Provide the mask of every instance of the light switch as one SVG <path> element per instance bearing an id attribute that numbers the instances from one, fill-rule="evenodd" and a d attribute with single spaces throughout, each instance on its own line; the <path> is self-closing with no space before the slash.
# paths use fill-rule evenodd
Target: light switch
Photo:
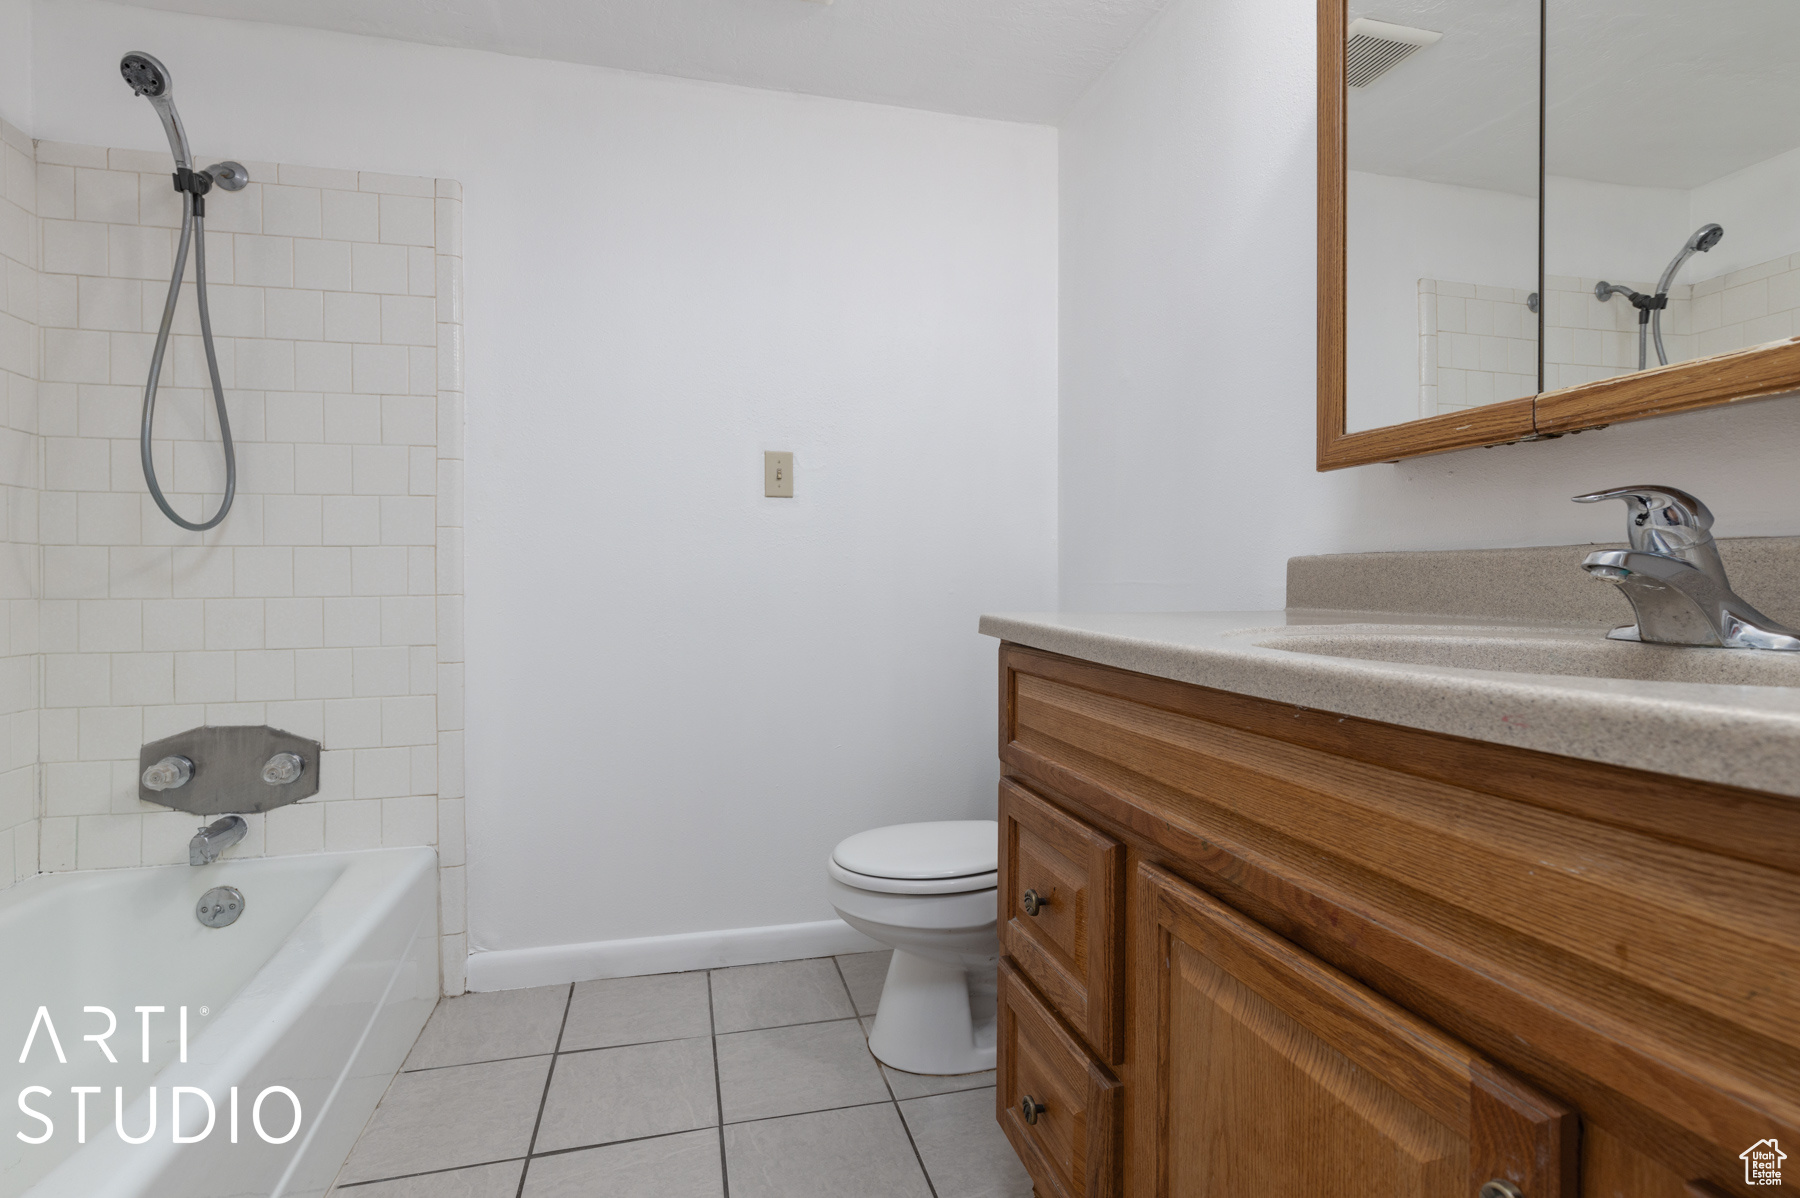
<path id="1" fill-rule="evenodd" d="M 793 453 L 784 451 L 767 451 L 764 456 L 765 460 L 765 497 L 783 497 L 790 498 L 794 496 L 793 473 Z"/>

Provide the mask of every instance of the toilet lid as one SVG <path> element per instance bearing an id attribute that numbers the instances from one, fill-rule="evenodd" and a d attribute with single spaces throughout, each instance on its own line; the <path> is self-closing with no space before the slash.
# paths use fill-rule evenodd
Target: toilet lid
<path id="1" fill-rule="evenodd" d="M 831 858 L 841 869 L 867 877 L 908 880 L 950 879 L 996 872 L 998 861 L 998 825 L 994 820 L 916 822 L 873 829 L 849 837 L 838 844 Z"/>

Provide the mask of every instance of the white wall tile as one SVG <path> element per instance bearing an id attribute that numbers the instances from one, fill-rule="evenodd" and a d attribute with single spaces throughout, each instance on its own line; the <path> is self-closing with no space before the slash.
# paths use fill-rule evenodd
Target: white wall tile
<path id="1" fill-rule="evenodd" d="M 410 463 L 406 448 L 400 445 L 360 444 L 354 447 L 353 491 L 358 494 L 407 495 L 410 489 Z M 378 413 L 382 410 L 375 405 L 367 405 Z"/>
<path id="2" fill-rule="evenodd" d="M 389 847 L 433 844 L 436 833 L 436 800 L 434 796 L 400 796 L 382 799 L 383 825 L 383 845 Z M 363 755 L 382 751 L 363 751 L 359 756 L 359 773 Z"/>
<path id="3" fill-rule="evenodd" d="M 353 360 L 353 392 L 364 395 L 379 395 L 393 393 L 406 393 L 409 388 L 409 356 L 405 347 L 397 346 L 357 344 L 351 347 Z"/>
<path id="4" fill-rule="evenodd" d="M 141 817 L 133 815 L 82 815 L 77 820 L 77 867 L 83 869 L 112 868 L 138 865 L 141 861 Z"/>
<path id="5" fill-rule="evenodd" d="M 351 650 L 354 664 L 354 692 L 357 697 L 405 695 L 411 693 L 410 658 L 408 650 L 403 647 L 359 647 Z"/>
<path id="6" fill-rule="evenodd" d="M 432 696 L 406 696 L 380 699 L 381 715 L 380 720 L 381 744 L 393 747 L 435 745 L 437 732 L 436 703 Z"/>
<path id="7" fill-rule="evenodd" d="M 379 800 L 360 800 L 353 799 L 325 803 L 325 844 L 327 851 L 342 851 L 381 847 L 381 806 Z"/>
<path id="8" fill-rule="evenodd" d="M 165 286 L 173 270 L 176 239 L 171 230 L 109 224 L 106 228 L 108 252 L 107 272 L 116 277 L 161 281 Z M 230 283 L 230 254 L 217 255 L 209 253 L 209 280 Z M 210 270 L 215 261 L 223 263 L 223 272 Z M 77 273 L 96 273 L 84 266 Z M 214 242 L 209 237 L 208 250 L 212 249 Z"/>
<path id="9" fill-rule="evenodd" d="M 321 194 L 317 188 L 265 184 L 261 189 L 263 210 L 262 223 L 263 233 L 308 238 L 323 237 Z"/>
<path id="10" fill-rule="evenodd" d="M 263 701 L 292 700 L 296 698 L 296 670 L 294 652 L 285 650 L 240 651 L 237 655 L 237 698 L 242 701 Z"/>
<path id="11" fill-rule="evenodd" d="M 354 792 L 358 799 L 379 799 L 405 797 L 410 789 L 410 751 L 405 748 L 356 749 Z"/>
<path id="12" fill-rule="evenodd" d="M 175 683 L 176 701 L 183 704 L 229 702 L 236 698 L 236 671 L 235 654 L 229 651 L 176 653 L 175 658 Z"/>
<path id="13" fill-rule="evenodd" d="M 332 443 L 355 444 L 379 444 L 382 440 L 382 399 L 352 394 L 327 394 L 324 398 L 324 416 L 325 440 Z M 352 347 L 344 347 L 348 353 Z"/>
<path id="14" fill-rule="evenodd" d="M 377 544 L 382 541 L 382 518 L 381 499 L 373 496 L 333 496 L 325 496 L 322 501 L 323 535 L 326 545 L 362 545 Z"/>
<path id="15" fill-rule="evenodd" d="M 358 189 L 358 172 L 349 170 L 285 164 L 280 164 L 277 169 L 280 184 L 354 191 Z"/>
<path id="16" fill-rule="evenodd" d="M 259 649 L 264 646 L 264 605 L 262 600 L 253 598 L 221 598 L 205 600 L 206 649 L 211 650 Z M 215 698 L 205 701 L 219 701 Z"/>
<path id="17" fill-rule="evenodd" d="M 41 225 L 42 250 L 41 269 L 48 273 L 105 276 L 108 272 L 108 230 L 106 225 L 65 220 L 42 220 Z"/>
<path id="18" fill-rule="evenodd" d="M 234 595 L 241 596 L 280 597 L 293 595 L 293 550 L 285 546 L 247 546 L 233 550 L 234 566 Z"/>
<path id="19" fill-rule="evenodd" d="M 396 295 L 379 296 L 380 318 L 380 340 L 388 344 L 428 347 L 434 347 L 436 343 L 436 306 L 434 298 Z"/>
<path id="20" fill-rule="evenodd" d="M 295 699 L 328 699 L 351 698 L 354 694 L 353 650 L 346 648 L 326 648 L 322 649 L 295 651 Z"/>
<path id="21" fill-rule="evenodd" d="M 352 246 L 347 241 L 324 241 L 296 240 L 294 244 L 294 287 L 324 291 L 348 291 L 352 284 Z"/>
<path id="22" fill-rule="evenodd" d="M 317 342 L 295 342 L 294 347 L 295 374 L 294 389 L 305 392 L 350 392 L 353 383 L 352 346 L 348 344 Z"/>
<path id="23" fill-rule="evenodd" d="M 77 869 L 77 819 L 72 817 L 62 818 L 45 817 L 40 823 L 39 843 L 40 855 L 40 868 L 48 873 Z"/>
<path id="24" fill-rule="evenodd" d="M 265 637 L 267 646 L 272 649 L 294 649 L 323 647 L 325 643 L 323 635 L 323 606 L 325 601 L 319 598 L 269 598 L 265 607 Z"/>
<path id="25" fill-rule="evenodd" d="M 329 647 L 375 646 L 381 644 L 381 599 L 372 597 L 323 599 L 323 644 Z"/>
<path id="26" fill-rule="evenodd" d="M 383 743 L 382 732 L 382 699 L 343 699 L 324 702 L 325 736 L 323 744 L 334 750 L 381 747 Z"/>
<path id="27" fill-rule="evenodd" d="M 198 650 L 205 648 L 205 601 L 198 599 L 165 599 L 145 602 L 142 606 L 143 620 L 143 648 L 150 651 Z"/>
<path id="28" fill-rule="evenodd" d="M 430 596 L 390 596 L 380 600 L 381 608 L 381 643 L 388 645 L 432 645 L 436 643 L 435 613 L 435 599 Z"/>
<path id="29" fill-rule="evenodd" d="M 349 547 L 325 546 L 313 548 L 295 548 L 296 576 L 296 593 L 302 595 L 331 596 L 345 596 L 353 593 L 351 551 Z"/>
<path id="30" fill-rule="evenodd" d="M 374 343 L 382 341 L 382 315 L 384 298 L 405 298 L 346 292 L 328 292 L 324 294 L 323 319 L 324 338 L 329 341 Z"/>
<path id="31" fill-rule="evenodd" d="M 322 194 L 322 237 L 349 242 L 378 242 L 380 238 L 380 210 L 378 197 L 362 193 L 326 189 Z"/>
<path id="32" fill-rule="evenodd" d="M 404 195 L 385 194 L 380 197 L 380 240 L 385 243 L 424 246 L 433 246 L 436 238 L 434 204 L 430 198 Z M 78 217 L 80 212 L 78 179 Z M 82 216 L 81 219 L 99 219 Z"/>
<path id="33" fill-rule="evenodd" d="M 380 528 L 382 543 L 388 545 L 431 545 L 437 540 L 436 502 L 431 497 L 404 496 L 385 496 L 381 499 Z"/>
<path id="34" fill-rule="evenodd" d="M 406 246 L 394 245 L 374 245 L 357 241 L 352 247 L 352 287 L 356 292 L 407 295 L 410 290 L 409 258 Z"/>
<path id="35" fill-rule="evenodd" d="M 111 660 L 111 698 L 114 703 L 144 706 L 174 703 L 173 654 L 166 652 L 115 653 Z"/>
<path id="36" fill-rule="evenodd" d="M 446 866 L 462 865 L 465 861 L 464 848 L 464 801 L 460 799 L 440 799 L 438 803 L 438 827 L 437 842 L 441 863 Z"/>
<path id="37" fill-rule="evenodd" d="M 265 834 L 267 851 L 272 855 L 284 855 L 322 852 L 325 848 L 325 803 L 303 801 L 270 811 L 265 816 Z"/>
<path id="38" fill-rule="evenodd" d="M 142 602 L 130 600 L 81 600 L 78 605 L 79 633 L 79 650 L 84 653 L 111 652 L 136 652 L 142 648 Z"/>
<path id="39" fill-rule="evenodd" d="M 430 198 L 435 194 L 435 180 L 424 177 L 384 174 L 362 170 L 359 174 L 359 188 L 366 192 L 379 192 L 410 196 Z"/>
<path id="40" fill-rule="evenodd" d="M 237 234 L 233 240 L 234 282 L 257 286 L 290 287 L 294 285 L 293 238 L 251 234 Z"/>

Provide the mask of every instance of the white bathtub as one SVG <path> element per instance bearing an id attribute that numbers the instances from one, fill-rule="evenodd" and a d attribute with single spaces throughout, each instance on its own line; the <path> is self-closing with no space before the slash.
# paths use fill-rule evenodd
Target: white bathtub
<path id="1" fill-rule="evenodd" d="M 0 1196 L 40 1198 L 223 1198 L 323 1195 L 426 1020 L 438 996 L 435 852 L 415 848 L 218 862 L 212 865 L 92 871 L 39 876 L 0 894 Z M 251 1124 L 252 1107 L 260 1092 L 281 1085 L 297 1095 L 303 1113 L 299 1132 L 284 1144 L 266 1144 Z M 175 1086 L 195 1087 L 212 1097 L 218 1114 L 212 1132 L 197 1144 L 173 1144 L 169 1104 Z M 213 886 L 235 886 L 245 895 L 243 915 L 230 927 L 209 930 L 193 916 L 200 895 Z M 148 1123 L 151 1085 L 156 1089 L 156 1134 L 142 1146 L 123 1142 L 115 1128 L 115 1087 L 123 1087 L 125 1133 L 141 1137 Z M 291 1103 L 274 1093 L 263 1103 L 263 1130 L 279 1139 L 293 1123 Z M 27 1062 L 19 1060 L 40 1007 L 47 1009 L 68 1063 L 59 1063 L 46 1031 L 39 1026 Z M 82 1039 L 106 1031 L 106 1016 L 82 1012 L 87 1006 L 108 1007 L 118 1020 L 109 1064 L 99 1045 Z M 28 1145 L 18 1135 L 42 1137 L 45 1125 L 20 1109 L 20 1094 L 33 1085 L 52 1091 L 24 1099 L 55 1124 L 46 1142 Z M 183 1094 L 181 1132 L 194 1137 L 207 1123 L 203 1101 Z M 102 1087 L 86 1098 L 86 1145 L 77 1145 L 75 1085 Z M 155 1006 L 146 1063 L 139 1006 Z M 187 1007 L 188 1061 L 179 1062 L 179 1010 Z M 239 1091 L 238 1143 L 230 1143 L 230 1093 Z"/>

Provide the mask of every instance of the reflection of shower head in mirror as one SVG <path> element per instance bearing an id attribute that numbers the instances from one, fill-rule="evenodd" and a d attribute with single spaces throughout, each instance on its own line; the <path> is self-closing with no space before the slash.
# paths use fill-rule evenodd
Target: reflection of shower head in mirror
<path id="1" fill-rule="evenodd" d="M 1656 289 L 1656 295 L 1665 295 L 1670 287 L 1677 272 L 1688 257 L 1697 252 L 1708 252 L 1722 240 L 1724 230 L 1720 224 L 1710 223 L 1700 227 L 1687 239 L 1681 249 L 1666 269 Z"/>

